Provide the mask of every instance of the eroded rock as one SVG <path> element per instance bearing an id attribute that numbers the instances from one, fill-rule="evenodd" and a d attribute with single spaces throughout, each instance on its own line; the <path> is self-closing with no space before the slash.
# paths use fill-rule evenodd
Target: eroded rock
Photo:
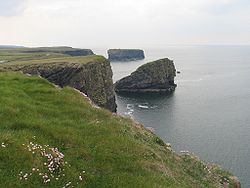
<path id="1" fill-rule="evenodd" d="M 140 67 L 134 72 L 131 75 L 124 78 L 115 83 L 115 90 L 116 92 L 137 93 L 150 93 L 169 92 L 173 92 L 175 89 L 177 85 L 175 84 L 174 79 L 176 75 L 176 70 L 173 61 L 167 58 L 163 59 L 161 59 L 156 61 L 145 64 Z"/>

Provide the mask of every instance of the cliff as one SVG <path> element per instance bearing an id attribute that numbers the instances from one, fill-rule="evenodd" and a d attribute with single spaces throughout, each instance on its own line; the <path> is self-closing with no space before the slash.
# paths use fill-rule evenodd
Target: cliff
<path id="1" fill-rule="evenodd" d="M 8 48 L 0 49 L 0 64 L 18 61 L 36 60 L 41 59 L 47 59 L 63 57 L 79 56 L 83 56 L 94 55 L 94 53 L 89 49 L 80 49 L 68 47 L 50 47 L 30 48 L 22 48 L 18 47 L 20 48 Z"/>
<path id="2" fill-rule="evenodd" d="M 116 112 L 116 108 L 115 97 L 112 78 L 112 72 L 110 64 L 104 57 L 100 56 L 88 56 L 84 57 L 71 57 L 55 58 L 38 60 L 22 61 L 16 61 L 11 63 L 3 64 L 0 67 L 1 70 L 10 71 L 20 71 L 26 74 L 38 75 L 61 87 L 69 86 L 79 90 L 80 91 L 85 93 L 93 102 L 99 106 L 107 109 L 113 111 L 111 112 Z"/>
<path id="3" fill-rule="evenodd" d="M 41 47 L 37 48 L 28 48 L 20 49 L 18 50 L 22 53 L 58 53 L 67 55 L 72 56 L 83 56 L 94 55 L 93 51 L 90 49 L 80 49 L 69 47 Z"/>
<path id="4" fill-rule="evenodd" d="M 238 180 L 229 173 L 222 170 L 217 166 L 207 164 L 190 155 L 178 155 L 171 151 L 171 147 L 150 131 L 146 130 L 142 125 L 116 115 L 106 110 L 93 108 L 87 99 L 80 93 L 71 88 L 59 88 L 44 79 L 34 76 L 29 76 L 13 72 L 11 73 L 0 73 L 0 143 L 0 167 L 0 187 L 13 187 L 17 188 L 30 187 L 96 187 L 100 188 L 105 187 L 114 188 L 118 187 L 127 188 L 135 187 L 152 188 L 167 187 L 180 188 L 211 187 L 236 188 L 240 187 Z"/>
<path id="5" fill-rule="evenodd" d="M 108 52 L 108 59 L 111 61 L 129 61 L 140 60 L 145 58 L 144 52 L 143 50 L 133 49 L 109 49 Z"/>
<path id="6" fill-rule="evenodd" d="M 176 75 L 176 70 L 173 61 L 166 58 L 164 59 L 163 59 L 148 63 L 140 67 L 134 72 L 131 75 L 124 78 L 120 80 L 115 83 L 115 91 L 118 92 L 140 93 L 165 92 L 171 92 L 175 90 L 176 86 L 175 82 L 174 84 L 174 79 Z"/>

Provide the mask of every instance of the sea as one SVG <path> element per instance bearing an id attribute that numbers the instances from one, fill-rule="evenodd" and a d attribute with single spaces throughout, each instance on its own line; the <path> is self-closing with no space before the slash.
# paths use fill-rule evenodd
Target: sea
<path id="1" fill-rule="evenodd" d="M 166 142 L 170 143 L 175 152 L 187 151 L 193 153 L 206 162 L 219 164 L 223 168 L 231 172 L 240 179 L 243 188 L 250 188 L 250 46 L 164 46 L 166 47 L 144 48 L 146 57 L 144 60 L 127 62 L 112 62 L 113 76 L 114 82 L 130 74 L 140 66 L 148 62 L 163 58 L 168 58 L 173 60 L 177 70 L 181 72 L 176 77 L 175 81 L 178 86 L 173 94 L 167 95 L 161 95 L 157 94 L 149 95 L 117 95 L 116 99 L 118 107 L 118 113 L 123 116 L 129 117 L 151 129 Z M 97 49 L 96 53 L 106 56 L 106 49 Z"/>

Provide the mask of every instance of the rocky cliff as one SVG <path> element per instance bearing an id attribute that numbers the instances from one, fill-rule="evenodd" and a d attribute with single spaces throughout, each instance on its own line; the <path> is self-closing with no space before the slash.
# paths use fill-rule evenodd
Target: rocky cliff
<path id="1" fill-rule="evenodd" d="M 129 61 L 140 60 L 145 58 L 144 52 L 143 50 L 133 49 L 109 49 L 108 52 L 108 59 L 111 61 Z"/>
<path id="2" fill-rule="evenodd" d="M 104 57 L 100 56 L 88 56 L 86 57 L 79 57 L 57 58 L 19 62 L 10 63 L 1 65 L 0 68 L 1 70 L 5 70 L 20 71 L 24 73 L 34 75 L 38 75 L 61 87 L 69 86 L 74 88 L 86 94 L 93 102 L 99 106 L 107 109 L 113 112 L 116 112 L 116 108 L 115 97 L 112 78 L 112 72 L 110 64 Z"/>
<path id="3" fill-rule="evenodd" d="M 174 84 L 174 79 L 176 75 L 176 70 L 173 61 L 166 58 L 165 59 L 161 59 L 153 62 L 148 63 L 140 67 L 134 72 L 129 76 L 126 77 L 116 82 L 115 87 L 115 91 L 118 92 L 139 92 L 143 93 L 152 92 L 171 92 L 175 90 L 176 86 L 175 82 Z"/>

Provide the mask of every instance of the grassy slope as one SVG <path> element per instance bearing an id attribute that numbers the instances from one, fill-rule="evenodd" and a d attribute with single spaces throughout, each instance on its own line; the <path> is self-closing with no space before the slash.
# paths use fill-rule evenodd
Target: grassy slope
<path id="1" fill-rule="evenodd" d="M 102 56 L 94 55 L 90 55 L 92 56 L 86 56 L 68 57 L 51 58 L 45 59 L 34 59 L 22 61 L 15 61 L 11 63 L 5 64 L 3 65 L 11 65 L 9 66 L 18 65 L 28 65 L 41 64 L 45 64 L 58 63 L 56 64 L 65 63 L 69 63 L 84 64 L 93 62 L 97 62 L 95 63 L 106 61 L 106 59 Z"/>
<path id="2" fill-rule="evenodd" d="M 29 77 L 16 73 L 0 73 L 0 142 L 3 144 L 0 147 L 0 187 L 46 187 L 62 187 L 70 181 L 74 187 L 141 187 L 145 188 L 160 187 L 217 187 L 219 184 L 218 173 L 223 173 L 217 168 L 211 168 L 212 173 L 203 169 L 207 166 L 199 161 L 188 156 L 178 156 L 171 152 L 158 137 L 144 129 L 130 120 L 114 115 L 107 111 L 99 109 L 93 108 L 87 100 L 78 92 L 69 88 L 59 89 L 45 80 L 35 77 Z M 64 169 L 59 180 L 51 177 L 51 182 L 46 184 L 38 173 L 43 173 L 47 171 L 44 164 L 44 158 L 40 157 L 40 153 L 35 149 L 33 155 L 27 148 L 30 142 L 42 145 L 40 146 L 48 145 L 47 150 L 50 151 L 48 148 L 56 147 L 65 155 L 64 162 L 65 166 L 59 166 Z M 32 173 L 27 180 L 20 180 L 19 172 Z M 32 172 L 32 168 L 39 169 L 39 172 Z M 59 171 L 51 173 L 57 177 Z M 83 177 L 83 181 L 78 180 L 80 175 Z M 86 173 L 82 174 L 83 169 Z"/>
<path id="3" fill-rule="evenodd" d="M 38 59 L 44 59 L 60 57 L 66 57 L 68 56 L 61 53 L 45 52 L 31 52 L 33 50 L 29 48 L 14 48 L 12 49 L 0 49 L 0 62 L 6 63 L 16 61 L 20 61 Z M 28 49 L 30 49 L 30 52 L 31 53 L 24 52 L 28 50 Z"/>
<path id="4" fill-rule="evenodd" d="M 0 71 L 8 71 L 10 70 L 15 71 L 29 68 L 32 69 L 44 68 L 49 69 L 52 67 L 56 67 L 73 66 L 71 67 L 77 66 L 77 67 L 84 64 L 93 63 L 100 63 L 107 62 L 107 59 L 102 56 L 94 55 L 90 55 L 92 56 L 87 56 L 67 57 L 63 57 L 55 58 L 51 57 L 46 59 L 37 59 L 37 58 L 33 56 L 30 60 L 13 60 L 12 62 L 4 63 L 0 64 Z"/>

